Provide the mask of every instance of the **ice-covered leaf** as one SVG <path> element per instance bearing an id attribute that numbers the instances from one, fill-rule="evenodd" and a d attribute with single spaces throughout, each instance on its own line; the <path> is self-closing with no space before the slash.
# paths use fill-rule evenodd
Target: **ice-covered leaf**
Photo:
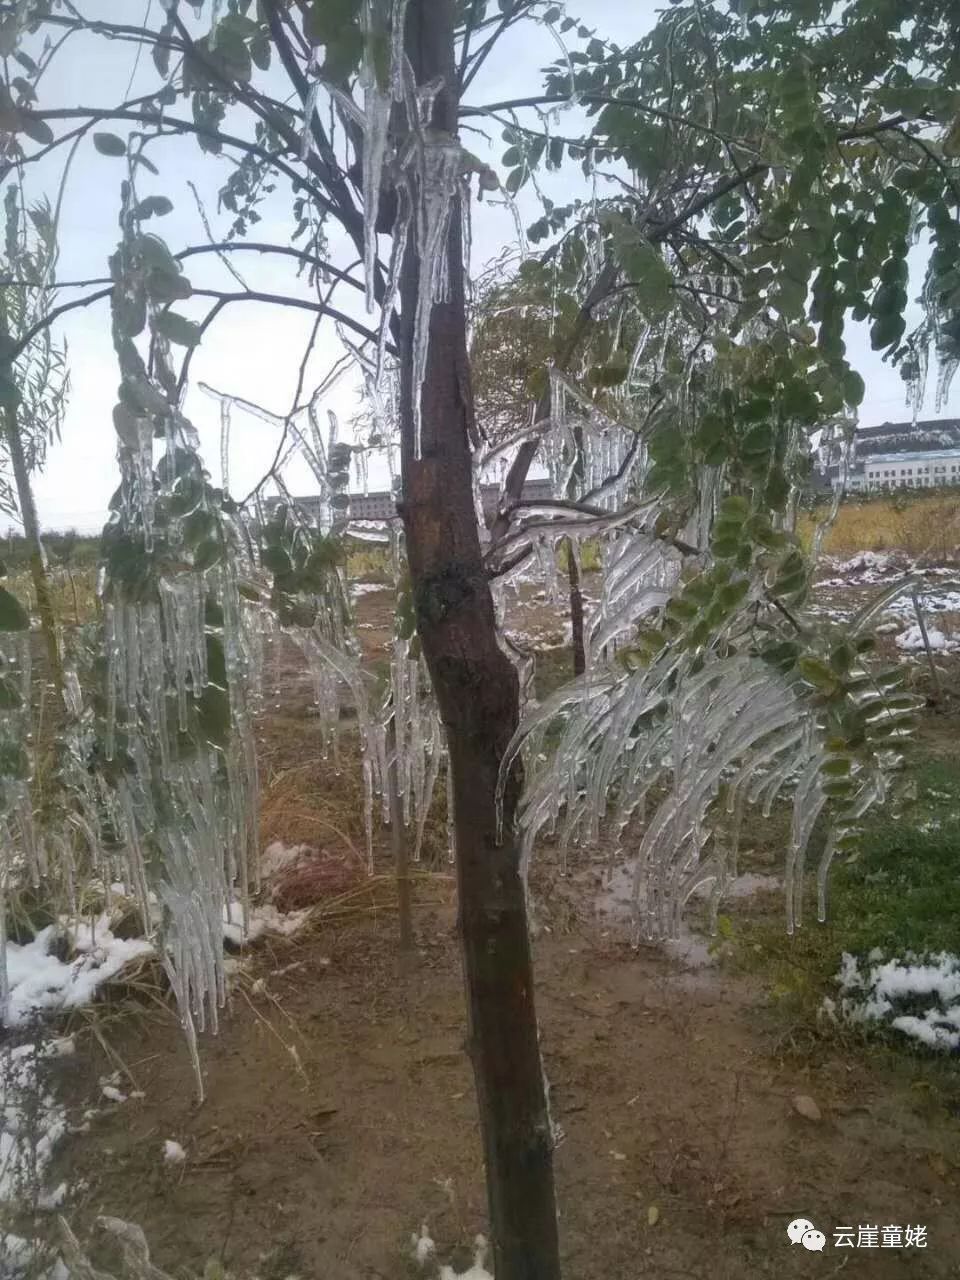
<path id="1" fill-rule="evenodd" d="M 126 155 L 127 151 L 126 143 L 115 134 L 107 132 L 94 132 L 93 137 L 93 142 L 97 151 L 106 156 L 115 157 L 121 157 Z"/>
<path id="2" fill-rule="evenodd" d="M 200 341 L 201 335 L 200 326 L 177 313 L 168 310 L 160 313 L 154 320 L 153 325 L 155 331 L 177 345 L 193 347 Z"/>

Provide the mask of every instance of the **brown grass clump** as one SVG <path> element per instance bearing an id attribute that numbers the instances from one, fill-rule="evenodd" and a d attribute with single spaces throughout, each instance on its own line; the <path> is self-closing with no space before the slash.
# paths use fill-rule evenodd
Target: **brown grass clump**
<path id="1" fill-rule="evenodd" d="M 287 913 L 340 897 L 356 887 L 359 881 L 366 878 L 366 868 L 354 855 L 331 851 L 327 846 L 319 849 L 305 848 L 294 863 L 277 874 L 271 885 L 270 896 L 279 911 Z"/>
<path id="2" fill-rule="evenodd" d="M 363 821 L 363 785 L 359 743 L 353 730 L 343 731 L 339 747 L 339 767 L 330 756 L 324 758 L 320 731 L 298 719 L 275 713 L 262 718 L 258 733 L 261 768 L 261 802 L 260 825 L 261 848 L 277 840 L 288 845 L 303 843 L 351 852 L 362 866 L 366 863 L 366 840 Z"/>

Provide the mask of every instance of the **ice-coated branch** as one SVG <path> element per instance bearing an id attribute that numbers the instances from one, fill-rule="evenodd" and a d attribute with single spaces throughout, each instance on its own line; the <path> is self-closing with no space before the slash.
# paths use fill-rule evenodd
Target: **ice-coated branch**
<path id="1" fill-rule="evenodd" d="M 267 254 L 287 257 L 312 268 L 359 291 L 363 291 L 363 284 L 345 270 L 337 267 L 328 260 L 305 251 L 286 245 L 246 241 L 228 241 L 192 246 L 173 255 L 179 261 L 199 254 L 216 253 L 254 252 L 263 255 Z M 100 283 L 95 280 L 87 283 Z"/>
<path id="2" fill-rule="evenodd" d="M 330 317 L 368 342 L 375 343 L 379 341 L 379 335 L 348 315 L 322 301 L 300 298 L 291 295 L 275 294 L 254 290 L 242 292 L 226 292 L 203 288 L 194 288 L 193 296 L 204 296 L 220 299 L 224 304 L 236 302 L 255 302 L 306 310 Z M 395 354 L 394 349 L 389 347 L 391 354 Z"/>
<path id="3" fill-rule="evenodd" d="M 468 57 L 469 47 L 469 32 L 464 44 L 459 71 L 460 94 L 467 90 L 496 44 L 509 28 L 529 13 L 537 0 L 516 0 L 513 5 L 501 5 L 502 13 L 495 21 L 495 27 L 492 33 L 472 56 Z"/>
<path id="4" fill-rule="evenodd" d="M 583 106 L 613 106 L 635 111 L 689 129 L 750 150 L 755 150 L 749 143 L 718 130 L 708 124 L 655 107 L 640 100 L 609 95 L 584 93 L 577 95 L 577 104 Z M 492 115 L 499 112 L 530 108 L 570 106 L 570 97 L 555 95 L 536 95 L 528 97 L 474 106 L 465 103 L 460 109 L 461 115 L 465 117 Z M 591 144 L 588 139 L 575 140 L 574 145 L 580 148 L 587 148 Z"/>

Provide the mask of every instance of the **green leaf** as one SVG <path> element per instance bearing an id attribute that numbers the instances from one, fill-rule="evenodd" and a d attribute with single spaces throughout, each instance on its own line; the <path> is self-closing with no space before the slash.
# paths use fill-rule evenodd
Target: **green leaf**
<path id="1" fill-rule="evenodd" d="M 865 393 L 865 384 L 863 378 L 856 371 L 851 369 L 846 372 L 843 377 L 843 388 L 844 398 L 847 404 L 856 407 L 862 403 Z"/>
<path id="2" fill-rule="evenodd" d="M 43 146 L 51 144 L 54 140 L 54 135 L 52 130 L 46 122 L 27 111 L 21 109 L 21 130 L 34 141 Z"/>
<path id="3" fill-rule="evenodd" d="M 832 692 L 837 686 L 836 676 L 824 662 L 810 655 L 805 655 L 799 659 L 797 664 L 799 672 L 806 682 L 825 692 Z"/>
<path id="4" fill-rule="evenodd" d="M 97 151 L 104 155 L 112 157 L 121 157 L 127 155 L 127 147 L 123 140 L 115 134 L 107 132 L 95 132 L 93 136 L 93 142 Z"/>
<path id="5" fill-rule="evenodd" d="M 216 524 L 216 520 L 212 512 L 204 508 L 197 508 L 184 518 L 182 529 L 182 533 L 185 544 L 190 547 L 199 549 L 200 544 L 208 539 L 214 531 Z"/>
<path id="6" fill-rule="evenodd" d="M 213 539 L 208 539 L 198 544 L 193 558 L 194 568 L 201 572 L 206 570 L 223 560 L 223 549 L 220 543 Z"/>
<path id="7" fill-rule="evenodd" d="M 0 631 L 7 632 L 29 630 L 29 616 L 17 598 L 10 592 L 4 588 L 0 588 Z"/>
<path id="8" fill-rule="evenodd" d="M 165 216 L 173 210 L 173 203 L 165 196 L 156 195 L 147 197 L 136 205 L 133 212 L 135 218 L 143 220 L 153 216 Z"/>
<path id="9" fill-rule="evenodd" d="M 268 546 L 263 549 L 261 557 L 263 566 L 276 576 L 288 574 L 292 571 L 292 562 L 286 550 L 278 546 Z"/>
<path id="10" fill-rule="evenodd" d="M 260 70 L 268 71 L 271 64 L 271 55 L 272 51 L 269 36 L 264 32 L 259 32 L 251 41 L 249 47 L 251 57 L 254 63 Z"/>
<path id="11" fill-rule="evenodd" d="M 876 319 L 870 330 L 871 345 L 874 350 L 878 350 L 886 348 L 897 343 L 903 335 L 906 326 L 903 316 L 897 313 L 883 315 Z"/>
<path id="12" fill-rule="evenodd" d="M 512 195 L 516 193 L 524 183 L 528 175 L 526 168 L 518 168 L 512 170 L 508 175 L 504 185 L 506 191 Z"/>
<path id="13" fill-rule="evenodd" d="M 223 643 L 219 636 L 214 634 L 207 634 L 205 640 L 207 671 L 207 682 L 222 689 L 227 689 L 227 681 L 225 652 Z"/>
<path id="14" fill-rule="evenodd" d="M 230 701 L 227 692 L 212 685 L 206 685 L 198 703 L 198 721 L 201 732 L 208 742 L 216 746 L 223 747 L 227 745 L 230 732 Z"/>
<path id="15" fill-rule="evenodd" d="M 164 311 L 153 320 L 154 331 L 176 344 L 188 347 L 193 347 L 200 341 L 201 333 L 199 325 L 173 311 Z"/>

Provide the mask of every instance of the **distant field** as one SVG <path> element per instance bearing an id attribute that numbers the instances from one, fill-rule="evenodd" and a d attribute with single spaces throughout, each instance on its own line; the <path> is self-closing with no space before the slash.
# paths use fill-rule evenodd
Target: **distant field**
<path id="1" fill-rule="evenodd" d="M 920 494 L 906 493 L 860 501 L 848 500 L 841 504 L 836 520 L 824 543 L 824 551 L 829 554 L 850 554 L 863 550 L 902 550 L 913 556 L 930 556 L 939 560 L 956 556 L 960 542 L 960 490 Z M 808 544 L 815 526 L 826 514 L 826 507 L 801 516 L 799 531 L 804 542 Z"/>

